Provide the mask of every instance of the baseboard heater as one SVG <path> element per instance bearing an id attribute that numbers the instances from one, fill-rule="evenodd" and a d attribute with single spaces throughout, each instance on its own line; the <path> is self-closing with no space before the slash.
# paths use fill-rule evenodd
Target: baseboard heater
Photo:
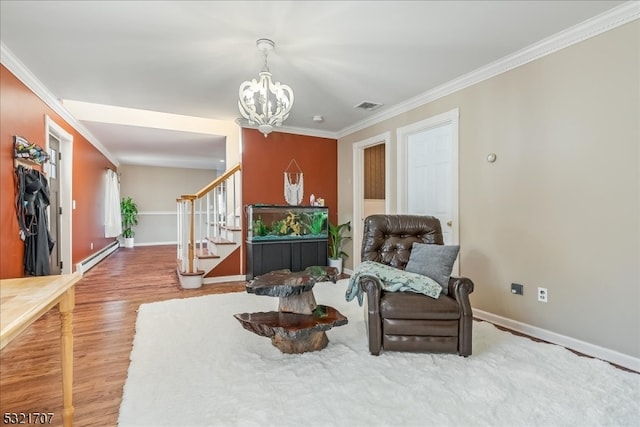
<path id="1" fill-rule="evenodd" d="M 76 264 L 76 271 L 82 274 L 90 269 L 108 256 L 119 248 L 119 241 L 115 241 L 110 244 L 101 250 L 80 262 Z"/>

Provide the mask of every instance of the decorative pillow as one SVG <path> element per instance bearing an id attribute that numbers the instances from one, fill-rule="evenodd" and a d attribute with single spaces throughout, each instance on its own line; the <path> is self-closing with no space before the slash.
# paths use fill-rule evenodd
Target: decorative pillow
<path id="1" fill-rule="evenodd" d="M 406 271 L 421 274 L 431 278 L 441 285 L 445 295 L 448 295 L 448 285 L 452 270 L 459 251 L 459 245 L 443 245 L 414 243 L 412 249 L 409 260 L 405 268 Z"/>

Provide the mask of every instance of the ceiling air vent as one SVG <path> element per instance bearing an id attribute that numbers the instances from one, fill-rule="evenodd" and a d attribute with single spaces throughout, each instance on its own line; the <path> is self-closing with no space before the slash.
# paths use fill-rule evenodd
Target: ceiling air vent
<path id="1" fill-rule="evenodd" d="M 364 101 L 354 107 L 368 111 L 372 111 L 376 109 L 382 105 L 383 104 L 368 101 Z"/>

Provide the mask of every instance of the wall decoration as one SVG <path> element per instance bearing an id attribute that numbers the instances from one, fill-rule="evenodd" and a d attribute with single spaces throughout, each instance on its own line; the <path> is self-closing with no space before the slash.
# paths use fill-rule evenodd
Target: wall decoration
<path id="1" fill-rule="evenodd" d="M 300 205 L 302 201 L 304 188 L 303 173 L 295 159 L 292 159 L 284 172 L 284 193 L 285 201 L 290 205 Z M 293 165 L 298 170 L 292 169 Z"/>

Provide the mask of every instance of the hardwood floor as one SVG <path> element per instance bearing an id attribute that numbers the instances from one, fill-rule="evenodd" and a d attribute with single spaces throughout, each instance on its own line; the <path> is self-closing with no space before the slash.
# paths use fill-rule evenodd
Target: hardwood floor
<path id="1" fill-rule="evenodd" d="M 129 249 L 121 248 L 85 274 L 76 287 L 76 305 L 73 316 L 74 336 L 74 388 L 75 426 L 116 426 L 123 387 L 127 376 L 138 308 L 141 304 L 169 299 L 194 297 L 209 294 L 228 292 L 244 292 L 246 282 L 235 282 L 207 285 L 195 290 L 185 290 L 180 287 L 175 271 L 176 246 L 155 246 Z M 0 352 L 0 414 L 11 413 L 51 412 L 55 414 L 51 425 L 62 426 L 62 400 L 60 346 L 60 321 L 57 309 L 52 309 Z"/>
<path id="2" fill-rule="evenodd" d="M 74 388 L 75 426 L 116 426 L 123 387 L 127 376 L 138 308 L 141 304 L 169 299 L 193 297 L 216 293 L 245 291 L 245 282 L 235 282 L 207 285 L 195 290 L 185 290 L 180 287 L 175 271 L 176 246 L 153 246 L 128 249 L 121 248 L 86 273 L 76 286 L 76 305 L 73 315 L 74 357 Z M 51 426 L 62 426 L 62 400 L 60 346 L 60 321 L 57 309 L 52 309 L 0 352 L 0 415 L 7 413 L 55 413 Z"/>

